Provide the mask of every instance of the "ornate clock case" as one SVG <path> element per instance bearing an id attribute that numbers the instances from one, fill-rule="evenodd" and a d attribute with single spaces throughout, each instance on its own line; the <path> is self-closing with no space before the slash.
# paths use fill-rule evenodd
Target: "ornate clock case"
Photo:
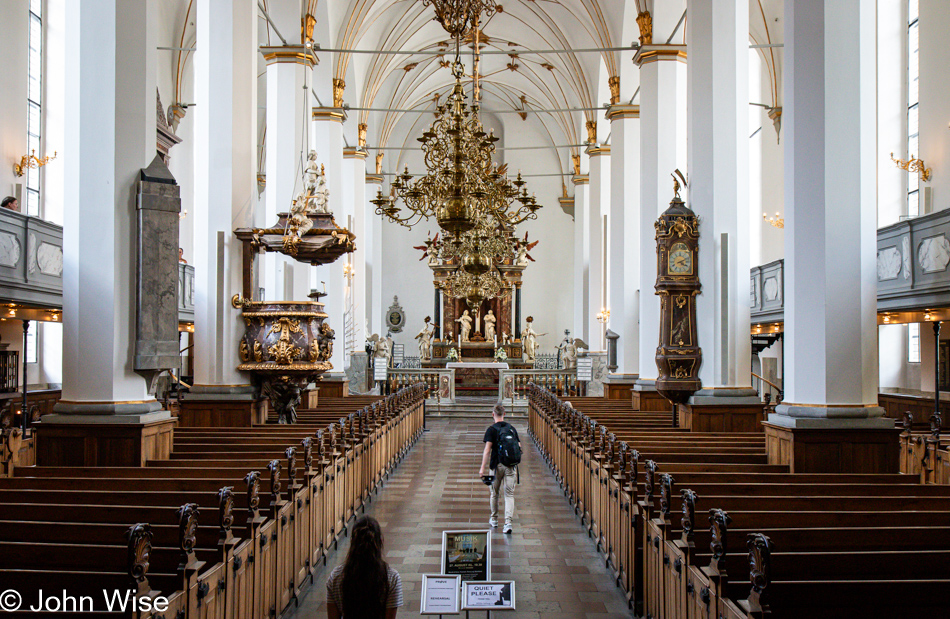
<path id="1" fill-rule="evenodd" d="M 659 343 L 655 357 L 658 369 L 657 392 L 674 404 L 685 403 L 693 393 L 702 387 L 698 375 L 702 360 L 702 353 L 697 341 L 696 311 L 696 297 L 701 291 L 697 266 L 699 233 L 697 217 L 683 202 L 677 191 L 669 207 L 655 223 L 657 247 L 657 278 L 655 290 L 661 301 Z"/>

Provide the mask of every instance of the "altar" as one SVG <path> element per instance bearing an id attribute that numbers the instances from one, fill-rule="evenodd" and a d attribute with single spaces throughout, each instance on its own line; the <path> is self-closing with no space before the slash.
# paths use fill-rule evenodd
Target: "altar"
<path id="1" fill-rule="evenodd" d="M 445 365 L 446 369 L 455 369 L 456 394 L 475 396 L 492 396 L 497 393 L 499 381 L 500 370 L 509 368 L 509 364 L 502 362 L 463 362 L 450 362 Z"/>

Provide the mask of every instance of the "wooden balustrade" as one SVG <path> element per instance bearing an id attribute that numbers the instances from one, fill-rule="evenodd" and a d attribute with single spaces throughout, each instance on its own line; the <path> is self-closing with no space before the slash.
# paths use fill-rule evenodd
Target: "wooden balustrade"
<path id="1" fill-rule="evenodd" d="M 453 403 L 455 399 L 455 370 L 443 368 L 425 368 L 421 369 L 388 369 L 388 384 L 390 392 L 394 392 L 409 385 L 422 384 L 426 386 L 428 390 L 427 398 L 433 400 L 437 399 L 445 403 Z"/>
<path id="2" fill-rule="evenodd" d="M 572 369 L 544 370 L 528 369 L 511 369 L 507 370 L 500 370 L 499 381 L 499 401 L 526 402 L 529 394 L 529 385 L 533 384 L 560 396 L 577 395 L 581 387 L 577 380 L 576 370 Z"/>

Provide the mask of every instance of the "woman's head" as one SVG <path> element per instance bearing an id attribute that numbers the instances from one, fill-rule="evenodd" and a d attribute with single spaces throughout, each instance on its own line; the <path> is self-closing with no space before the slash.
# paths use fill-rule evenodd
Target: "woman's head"
<path id="1" fill-rule="evenodd" d="M 381 559 L 383 546 L 383 537 L 380 525 L 376 519 L 371 516 L 363 516 L 355 523 L 351 532 L 351 541 L 348 558 L 356 553 L 362 556 L 371 556 L 375 558 Z"/>
<path id="2" fill-rule="evenodd" d="M 350 534 L 350 547 L 344 564 L 342 582 L 343 604 L 343 619 L 358 618 L 376 619 L 384 617 L 389 590 L 388 566 L 382 558 L 383 538 L 381 528 L 377 520 L 370 516 L 363 516 L 354 524 Z"/>

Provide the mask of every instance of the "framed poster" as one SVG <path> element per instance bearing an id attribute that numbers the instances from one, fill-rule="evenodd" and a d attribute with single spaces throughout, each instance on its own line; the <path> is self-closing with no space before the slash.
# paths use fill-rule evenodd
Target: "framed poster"
<path id="1" fill-rule="evenodd" d="M 592 373 L 593 357 L 578 357 L 576 361 L 577 365 L 577 381 L 584 381 L 588 382 L 592 380 Z"/>
<path id="2" fill-rule="evenodd" d="M 462 584 L 462 610 L 515 610 L 515 581 L 469 581 Z"/>
<path id="3" fill-rule="evenodd" d="M 429 615 L 458 614 L 460 610 L 460 595 L 461 577 L 457 575 L 452 576 L 441 574 L 423 574 L 421 597 L 421 607 L 420 614 Z"/>
<path id="4" fill-rule="evenodd" d="M 463 582 L 475 580 L 486 581 L 491 578 L 491 536 L 490 531 L 478 530 L 469 530 L 465 531 L 443 531 L 441 572 L 446 575 L 459 575 Z"/>

